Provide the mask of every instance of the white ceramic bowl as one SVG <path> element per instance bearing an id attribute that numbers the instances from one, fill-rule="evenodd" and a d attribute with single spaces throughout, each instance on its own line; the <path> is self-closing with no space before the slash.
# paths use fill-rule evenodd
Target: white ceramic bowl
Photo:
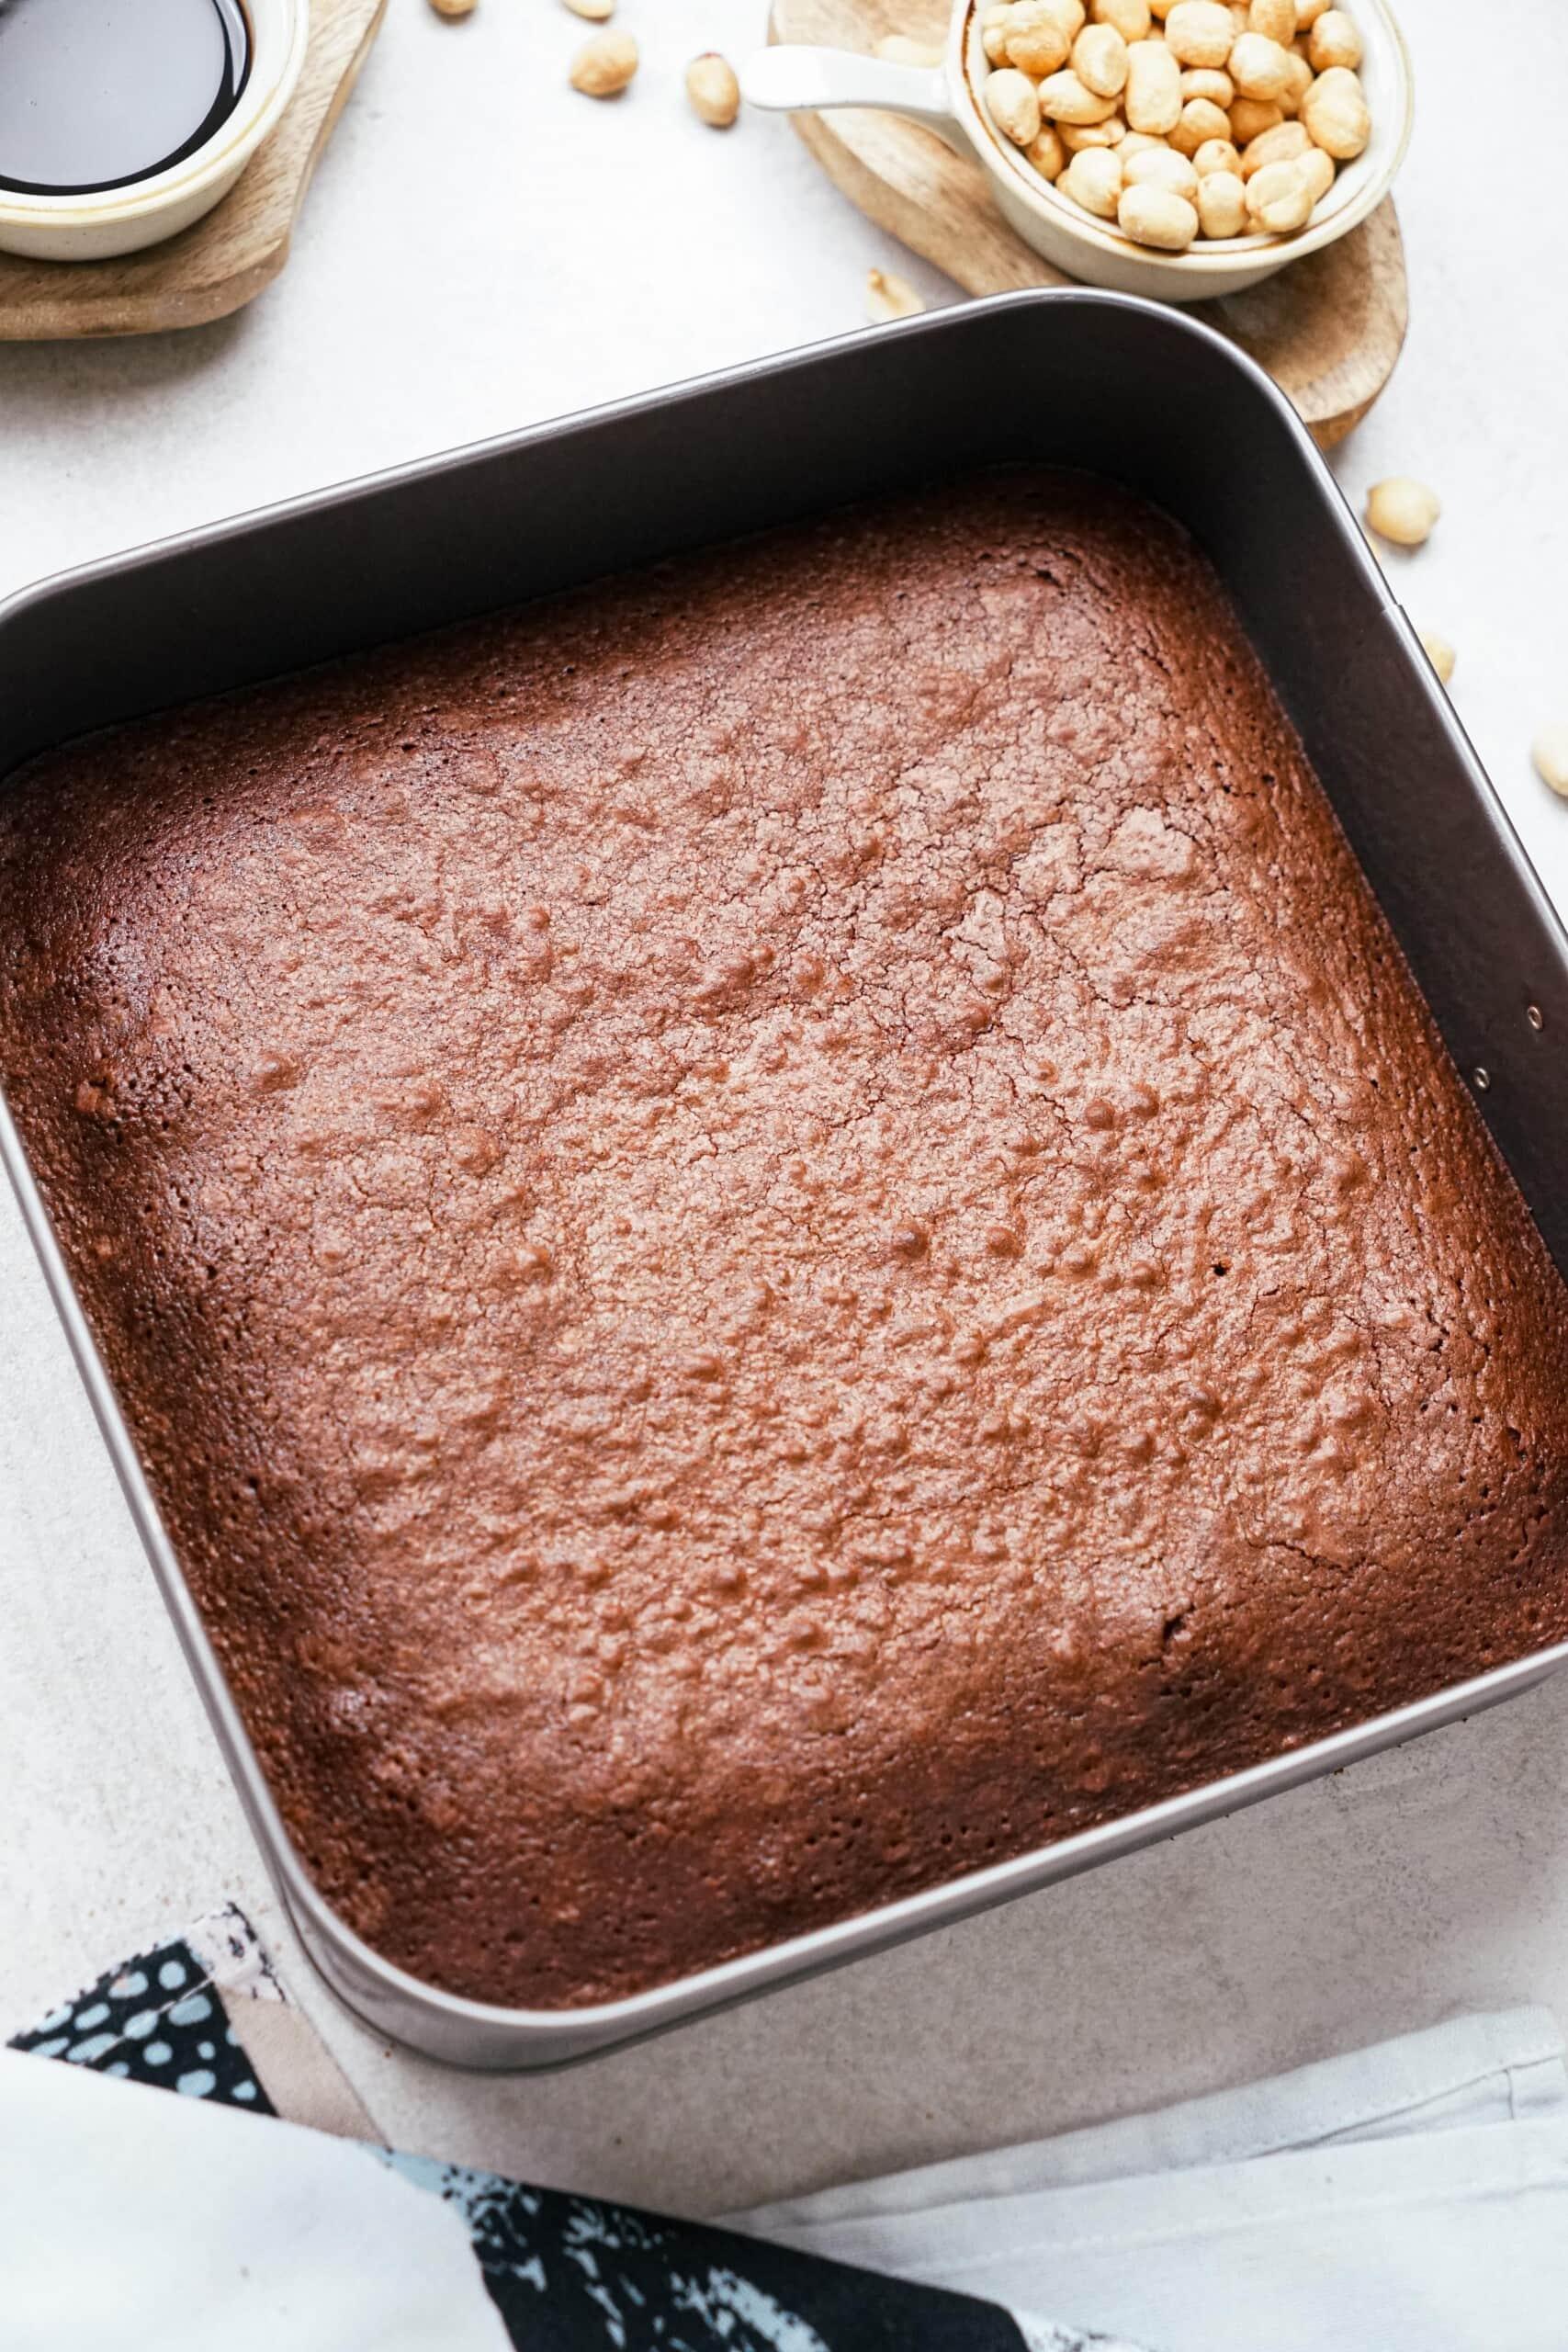
<path id="1" fill-rule="evenodd" d="M 303 66 L 310 29 L 309 0 L 246 0 L 253 38 L 249 74 L 238 104 L 209 140 L 175 166 L 121 187 L 82 195 L 26 195 L 0 188 L 0 250 L 44 260 L 91 261 L 135 252 L 174 235 L 203 216 L 226 195 L 288 105 Z"/>
<path id="2" fill-rule="evenodd" d="M 742 93 L 752 106 L 787 111 L 866 107 L 898 113 L 934 130 L 961 153 L 978 159 L 989 176 L 996 201 L 1010 225 L 1044 259 L 1080 282 L 1178 302 L 1235 294 L 1341 237 L 1369 216 L 1391 188 L 1406 149 L 1413 113 L 1413 79 L 1402 35 L 1385 0 L 1348 0 L 1366 49 L 1360 71 L 1373 126 L 1363 155 L 1342 167 L 1305 228 L 1288 237 L 1252 236 L 1198 243 L 1182 254 L 1162 254 L 1138 244 L 1059 194 L 994 130 L 975 95 L 987 72 L 975 0 L 956 0 L 942 67 L 910 67 L 846 51 L 787 44 L 760 51 L 747 62 L 741 76 Z"/>

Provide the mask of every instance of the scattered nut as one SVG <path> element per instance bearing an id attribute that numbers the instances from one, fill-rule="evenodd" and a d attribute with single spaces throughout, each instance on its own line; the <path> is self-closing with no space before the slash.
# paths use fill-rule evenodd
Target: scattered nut
<path id="1" fill-rule="evenodd" d="M 1204 142 L 1190 158 L 1200 179 L 1216 174 L 1227 174 L 1241 178 L 1241 159 L 1233 143 L 1227 139 L 1216 139 Z"/>
<path id="2" fill-rule="evenodd" d="M 1035 139 L 1024 152 L 1026 158 L 1043 178 L 1050 182 L 1056 182 L 1067 164 L 1067 152 L 1063 138 L 1055 126 L 1044 125 Z"/>
<path id="3" fill-rule="evenodd" d="M 1250 224 L 1260 232 L 1277 235 L 1292 233 L 1306 224 L 1316 198 L 1298 159 L 1292 159 L 1266 165 L 1246 183 L 1247 209 Z"/>
<path id="4" fill-rule="evenodd" d="M 1135 242 L 1167 252 L 1186 252 L 1198 233 L 1199 217 L 1193 203 L 1165 187 L 1134 185 L 1125 187 L 1119 202 L 1117 218 L 1123 233 Z"/>
<path id="5" fill-rule="evenodd" d="M 1381 537 L 1401 547 L 1415 548 L 1426 543 L 1440 514 L 1440 503 L 1432 489 L 1411 478 L 1395 477 L 1378 481 L 1369 492 L 1365 513 L 1367 526 Z"/>
<path id="6" fill-rule="evenodd" d="M 1198 97 L 1210 100 L 1227 111 L 1235 98 L 1235 89 L 1228 74 L 1217 69 L 1191 68 L 1183 71 L 1179 81 L 1184 101 L 1189 102 Z"/>
<path id="7" fill-rule="evenodd" d="M 902 35 L 895 34 L 882 37 L 874 43 L 874 54 L 891 62 L 929 68 L 938 67 L 943 62 L 944 50 L 941 44 L 922 42 Z"/>
<path id="8" fill-rule="evenodd" d="M 1568 797 L 1568 724 L 1554 723 L 1538 734 L 1532 746 L 1532 757 L 1539 775 L 1559 795 Z"/>
<path id="9" fill-rule="evenodd" d="M 1423 628 L 1419 633 L 1421 643 L 1441 683 L 1447 686 L 1453 676 L 1457 661 L 1455 650 L 1448 640 L 1436 631 Z"/>
<path id="10" fill-rule="evenodd" d="M 1314 71 L 1320 74 L 1337 67 L 1354 70 L 1359 67 L 1363 55 L 1363 41 L 1350 16 L 1336 6 L 1320 15 L 1310 30 L 1307 57 Z"/>
<path id="11" fill-rule="evenodd" d="M 1297 34 L 1309 29 L 1331 4 L 1331 0 L 1294 0 Z"/>
<path id="12" fill-rule="evenodd" d="M 1042 119 L 1041 106 L 1035 86 L 1026 74 L 1015 68 L 1005 68 L 990 74 L 985 83 L 983 94 L 987 113 L 1002 135 L 1020 147 L 1027 148 L 1040 132 Z"/>
<path id="13" fill-rule="evenodd" d="M 1193 204 L 1197 201 L 1201 184 L 1195 167 L 1190 160 L 1172 148 L 1163 147 L 1136 155 L 1123 165 L 1123 177 L 1127 186 L 1149 186 L 1164 188 Z"/>
<path id="14" fill-rule="evenodd" d="M 1151 17 L 1147 0 L 1092 0 L 1091 12 L 1095 21 L 1112 25 L 1128 43 L 1146 38 L 1150 30 Z"/>
<path id="15" fill-rule="evenodd" d="M 692 107 L 701 120 L 713 128 L 728 128 L 735 123 L 739 110 L 740 96 L 737 76 L 727 60 L 719 52 L 703 52 L 689 64 L 685 77 L 686 93 Z"/>
<path id="16" fill-rule="evenodd" d="M 1230 110 L 1232 139 L 1243 152 L 1254 138 L 1269 129 L 1276 127 L 1286 119 L 1280 105 L 1238 97 Z"/>
<path id="17" fill-rule="evenodd" d="M 1371 134 L 1371 119 L 1358 74 L 1347 68 L 1332 68 L 1318 76 L 1302 99 L 1300 114 L 1312 141 L 1337 161 L 1351 160 L 1364 151 Z"/>
<path id="18" fill-rule="evenodd" d="M 615 0 L 563 0 L 563 4 L 577 16 L 592 21 L 600 22 L 608 20 L 614 14 Z"/>
<path id="19" fill-rule="evenodd" d="M 1252 0 L 1247 11 L 1248 29 L 1271 40 L 1287 49 L 1295 38 L 1297 28 L 1294 0 Z"/>
<path id="20" fill-rule="evenodd" d="M 1111 26 L 1096 24 L 1084 28 L 1076 40 L 1071 52 L 1073 68 L 1087 89 L 1101 96 L 1118 96 L 1123 89 L 1128 76 L 1128 48 L 1122 35 Z"/>
<path id="21" fill-rule="evenodd" d="M 1200 178 L 1197 203 L 1202 236 L 1214 241 L 1240 236 L 1247 226 L 1247 189 L 1238 174 L 1226 170 L 1216 170 Z"/>
<path id="22" fill-rule="evenodd" d="M 430 4 L 436 14 L 447 19 L 456 19 L 464 17 L 472 13 L 477 4 L 477 0 L 430 0 Z"/>
<path id="23" fill-rule="evenodd" d="M 637 71 L 638 51 L 635 39 L 626 33 L 605 33 L 594 36 L 581 46 L 572 62 L 569 77 L 571 86 L 582 94 L 600 99 L 617 96 L 628 86 Z"/>
<path id="24" fill-rule="evenodd" d="M 1150 134 L 1166 134 L 1175 128 L 1182 109 L 1179 63 L 1163 40 L 1152 39 L 1133 44 L 1129 51 L 1129 75 L 1124 95 L 1123 111 L 1131 130 Z"/>
<path id="25" fill-rule="evenodd" d="M 1122 171 L 1115 153 L 1106 149 L 1085 149 L 1073 155 L 1056 185 L 1059 190 L 1093 215 L 1108 220 L 1115 217 L 1122 186 Z"/>
<path id="26" fill-rule="evenodd" d="M 866 317 L 871 323 L 883 323 L 921 313 L 927 309 L 924 300 L 911 285 L 899 275 L 873 268 L 867 274 L 865 299 Z"/>
<path id="27" fill-rule="evenodd" d="M 1166 19 L 1166 42 L 1180 64 L 1193 67 L 1224 68 L 1236 36 L 1228 6 L 1220 0 L 1177 0 Z"/>
<path id="28" fill-rule="evenodd" d="M 1285 122 L 1274 126 L 1252 140 L 1241 153 L 1241 175 L 1249 180 L 1256 173 L 1271 164 L 1294 160 L 1305 154 L 1312 144 L 1305 130 L 1299 122 Z"/>

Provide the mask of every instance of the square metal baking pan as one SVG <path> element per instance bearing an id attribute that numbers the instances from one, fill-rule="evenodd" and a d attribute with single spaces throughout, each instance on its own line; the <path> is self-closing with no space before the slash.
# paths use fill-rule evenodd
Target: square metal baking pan
<path id="1" fill-rule="evenodd" d="M 1556 1261 L 1568 1272 L 1568 1213 L 1559 1176 L 1568 1159 L 1568 943 L 1382 574 L 1291 406 L 1258 368 L 1190 318 L 1125 298 L 1076 292 L 1004 297 L 819 347 L 400 469 L 60 577 L 0 607 L 0 776 L 64 738 L 942 473 L 1014 461 L 1064 464 L 1117 480 L 1173 513 L 1214 560 Z M 0 1148 L 139 1528 L 260 1845 L 306 1948 L 340 1996 L 378 2030 L 457 2065 L 527 2069 L 571 2061 L 1030 1892 L 1520 1691 L 1568 1660 L 1568 1644 L 1035 1853 L 634 1996 L 590 2007 L 538 2013 L 477 2004 L 413 1980 L 372 1951 L 324 1905 L 290 1845 L 164 1530 L 9 1118 L 0 1105 Z"/>

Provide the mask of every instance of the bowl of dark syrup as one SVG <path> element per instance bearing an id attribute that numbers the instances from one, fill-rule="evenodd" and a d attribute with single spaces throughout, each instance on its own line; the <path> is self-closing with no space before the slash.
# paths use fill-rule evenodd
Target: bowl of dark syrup
<path id="1" fill-rule="evenodd" d="M 221 200 L 281 115 L 302 68 L 309 31 L 309 0 L 0 0 L 0 249 L 48 260 L 95 260 L 140 250 L 186 228 Z"/>

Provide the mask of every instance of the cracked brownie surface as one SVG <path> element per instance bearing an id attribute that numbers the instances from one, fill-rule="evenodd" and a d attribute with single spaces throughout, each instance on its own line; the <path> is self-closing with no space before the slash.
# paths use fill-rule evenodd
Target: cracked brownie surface
<path id="1" fill-rule="evenodd" d="M 1172 524 L 1100 483 L 1010 471 L 863 508 L 81 742 L 35 763 L 0 810 L 0 1057 L 12 1104 L 167 1523 L 295 1841 L 326 1897 L 390 1959 L 462 1994 L 548 2007 L 620 1996 L 1099 1824 L 1567 1635 L 1565 1297 L 1213 574 Z"/>

